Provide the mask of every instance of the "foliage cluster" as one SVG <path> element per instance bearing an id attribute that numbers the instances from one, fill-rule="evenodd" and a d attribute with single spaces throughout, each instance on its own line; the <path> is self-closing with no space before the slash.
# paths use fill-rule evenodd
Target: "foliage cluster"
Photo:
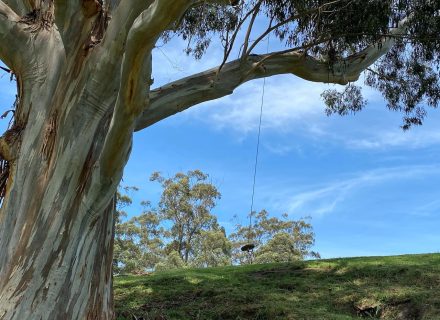
<path id="1" fill-rule="evenodd" d="M 188 11 L 174 33 L 188 41 L 187 53 L 199 58 L 206 52 L 213 36 L 218 36 L 225 49 L 225 62 L 234 48 L 240 52 L 242 59 L 257 52 L 258 44 L 270 35 L 288 48 L 274 55 L 291 51 L 302 51 L 306 57 L 320 58 L 328 63 L 329 73 L 333 72 L 335 66 L 342 68 L 347 67 L 345 58 L 358 55 L 365 49 L 374 46 L 378 51 L 393 31 L 393 47 L 373 66 L 365 70 L 364 84 L 380 92 L 386 101 L 389 109 L 403 113 L 402 129 L 408 129 L 414 125 L 421 125 L 427 113 L 426 106 L 436 108 L 440 101 L 440 36 L 440 2 L 433 0 L 388 0 L 384 1 L 344 0 L 329 1 L 323 0 L 253 0 L 243 1 L 233 7 L 216 6 L 208 3 Z M 327 114 L 345 114 L 359 111 L 366 106 L 361 87 L 350 84 L 341 93 L 334 89 L 326 90 L 322 95 L 327 108 Z M 406 27 L 396 33 L 397 27 Z M 239 36 L 246 33 L 245 39 Z"/>
<path id="2" fill-rule="evenodd" d="M 144 209 L 141 215 L 122 221 L 127 215 L 123 210 L 133 202 L 126 193 L 138 189 L 126 188 L 119 191 L 117 197 L 117 213 L 115 230 L 114 261 L 113 266 L 115 274 L 142 273 L 153 270 L 162 270 L 187 267 L 212 267 L 239 264 L 299 261 L 309 256 L 320 257 L 317 253 L 310 251 L 314 243 L 314 235 L 311 224 L 305 220 L 289 220 L 287 215 L 283 215 L 281 219 L 276 217 L 270 217 L 268 212 L 264 210 L 258 213 L 252 212 L 253 224 L 250 226 L 236 225 L 235 232 L 227 236 L 225 228 L 221 227 L 212 211 L 221 195 L 216 187 L 208 181 L 208 175 L 198 170 L 185 173 L 178 173 L 171 178 L 165 178 L 159 173 L 153 173 L 150 180 L 160 183 L 162 190 L 162 194 L 157 207 L 153 208 L 149 202 L 142 202 Z M 250 252 L 241 251 L 241 247 L 251 242 L 257 247 Z"/>

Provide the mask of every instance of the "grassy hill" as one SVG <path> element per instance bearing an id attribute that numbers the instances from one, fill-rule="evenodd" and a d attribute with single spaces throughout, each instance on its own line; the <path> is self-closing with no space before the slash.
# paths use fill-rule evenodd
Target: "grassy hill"
<path id="1" fill-rule="evenodd" d="M 133 315 L 147 319 L 284 319 L 336 320 L 355 319 L 390 319 L 413 320 L 423 319 L 440 320 L 440 254 L 425 254 L 384 257 L 350 258 L 301 262 L 289 264 L 272 264 L 201 269 L 188 269 L 157 273 L 144 276 L 121 276 L 115 278 L 115 302 L 118 319 L 134 319 Z"/>

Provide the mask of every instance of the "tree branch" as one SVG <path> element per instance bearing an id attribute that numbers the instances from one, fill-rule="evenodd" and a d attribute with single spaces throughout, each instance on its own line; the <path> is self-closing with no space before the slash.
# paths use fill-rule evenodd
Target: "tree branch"
<path id="1" fill-rule="evenodd" d="M 145 91 L 145 83 L 140 83 L 140 75 L 143 71 L 141 67 L 146 56 L 150 56 L 152 50 L 155 44 L 162 33 L 172 22 L 177 20 L 186 10 L 190 6 L 192 1 L 181 1 L 177 4 L 171 0 L 157 0 L 134 21 L 127 38 L 126 49 L 122 65 L 121 84 L 119 94 L 120 92 L 119 101 L 130 114 L 137 114 L 141 110 L 136 110 L 139 95 L 143 95 Z"/>
<path id="2" fill-rule="evenodd" d="M 155 0 L 145 0 L 141 1 L 137 0 L 127 0 L 125 1 L 121 1 L 115 10 L 106 33 L 103 45 L 105 49 L 114 52 L 118 51 L 122 54 L 127 36 L 135 20 L 139 15 L 150 7 Z M 185 9 L 180 13 L 180 17 L 191 7 L 207 3 L 222 5 L 230 5 L 236 1 L 231 0 L 186 0 L 181 3 Z M 178 19 L 174 21 L 180 21 Z M 118 56 L 116 53 L 114 56 Z"/>
<path id="3" fill-rule="evenodd" d="M 176 81 L 151 91 L 149 107 L 141 114 L 136 123 L 135 131 L 141 130 L 165 118 L 203 102 L 217 99 L 232 94 L 235 88 L 248 81 L 264 77 L 268 77 L 281 74 L 292 74 L 309 81 L 344 85 L 358 80 L 360 74 L 388 52 L 395 42 L 393 35 L 399 35 L 405 33 L 410 16 L 400 22 L 398 27 L 391 29 L 389 34 L 377 43 L 366 48 L 360 52 L 339 60 L 334 63 L 308 56 L 302 51 L 292 51 L 288 50 L 261 55 L 251 55 L 243 62 L 239 59 L 225 64 L 221 70 L 214 68 Z"/>
<path id="4" fill-rule="evenodd" d="M 19 24 L 20 17 L 4 2 L 0 0 L 0 36 L 1 40 L 0 51 L 0 59 L 4 62 L 16 73 L 20 65 L 21 58 L 23 57 L 21 53 L 25 50 L 24 46 L 29 37 L 24 31 L 23 26 Z"/>
<path id="5" fill-rule="evenodd" d="M 137 17 L 151 6 L 154 0 L 145 0 L 141 1 L 137 0 L 129 0 L 121 2 L 114 11 L 105 35 L 102 46 L 104 52 L 113 52 L 109 59 L 118 60 L 125 50 L 125 45 L 128 35 L 133 24 Z"/>
<path id="6" fill-rule="evenodd" d="M 255 79 L 281 74 L 291 73 L 311 81 L 315 81 L 341 83 L 341 75 L 332 74 L 328 69 L 328 64 L 310 57 L 305 56 L 302 52 L 292 52 L 284 54 L 252 55 L 243 62 L 239 59 L 226 63 L 218 74 L 218 68 L 214 68 L 198 74 L 176 81 L 154 90 L 150 94 L 150 105 L 143 113 L 138 120 L 136 124 L 136 131 L 140 130 L 176 113 L 183 111 L 190 107 L 203 102 L 220 98 L 232 94 L 235 88 L 248 81 Z M 263 58 L 266 61 L 259 67 L 255 68 Z"/>
<path id="7" fill-rule="evenodd" d="M 148 103 L 149 84 L 146 86 L 151 76 L 151 52 L 157 40 L 173 21 L 178 19 L 193 2 L 189 0 L 176 2 L 172 0 L 155 0 L 143 13 L 136 18 L 128 34 L 126 42 L 126 48 L 122 64 L 119 93 L 109 131 L 105 141 L 101 157 L 101 174 L 105 177 L 112 177 L 113 173 L 123 167 L 128 152 L 131 144 L 132 135 L 136 119 Z"/>
<path id="8" fill-rule="evenodd" d="M 56 0 L 54 1 L 55 9 L 55 24 L 56 24 L 61 35 L 63 36 L 65 30 L 65 26 L 69 23 L 70 18 L 73 16 L 73 12 L 74 12 L 72 4 L 75 6 L 78 12 L 80 7 L 78 3 L 80 1 L 71 2 L 64 0 Z"/>
<path id="9" fill-rule="evenodd" d="M 280 54 L 272 53 L 265 55 L 250 55 L 243 65 L 239 59 L 226 64 L 217 76 L 218 67 L 171 83 L 150 92 L 150 105 L 137 120 L 135 131 L 138 131 L 174 114 L 185 110 L 190 107 L 203 102 L 216 99 L 232 94 L 235 88 L 250 80 L 282 74 L 292 74 L 309 81 L 340 84 L 344 85 L 357 80 L 362 71 L 370 65 L 384 53 L 376 48 L 374 53 L 366 52 L 351 56 L 334 65 L 332 71 L 327 62 L 308 56 L 301 52 L 293 52 Z"/>
<path id="10" fill-rule="evenodd" d="M 315 13 L 325 9 L 326 6 L 333 5 L 341 1 L 340 0 L 336 0 L 326 3 L 325 3 L 318 7 L 292 16 L 283 20 L 272 26 L 272 23 L 270 23 L 267 29 L 260 35 L 259 35 L 257 39 L 253 41 L 252 45 L 248 49 L 246 44 L 243 50 L 243 57 L 250 55 L 257 45 L 265 38 L 271 33 L 281 27 L 296 20 L 301 17 Z"/>
<path id="11" fill-rule="evenodd" d="M 103 8 L 102 2 L 98 0 L 78 0 L 74 1 L 68 0 L 53 0 L 55 8 L 55 23 L 63 40 L 66 52 L 68 54 L 75 51 L 80 46 L 82 47 L 90 33 L 94 26 L 93 19 L 100 19 L 99 15 L 103 13 L 106 8 Z"/>

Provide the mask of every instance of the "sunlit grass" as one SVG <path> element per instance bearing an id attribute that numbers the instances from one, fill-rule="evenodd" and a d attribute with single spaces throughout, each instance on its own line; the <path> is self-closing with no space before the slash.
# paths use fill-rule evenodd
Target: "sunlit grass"
<path id="1" fill-rule="evenodd" d="M 133 315 L 147 319 L 287 319 L 333 320 L 358 319 L 360 316 L 387 319 L 417 320 L 421 319 L 440 320 L 440 254 L 338 259 L 302 262 L 287 264 L 273 264 L 197 269 L 186 269 L 156 273 L 145 276 L 131 276 L 115 277 L 115 302 L 118 319 L 132 319 Z"/>

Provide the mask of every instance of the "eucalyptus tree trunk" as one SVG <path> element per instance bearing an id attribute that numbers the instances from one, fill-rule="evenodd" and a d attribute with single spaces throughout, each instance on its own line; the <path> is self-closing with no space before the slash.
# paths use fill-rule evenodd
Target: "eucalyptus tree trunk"
<path id="1" fill-rule="evenodd" d="M 110 319 L 114 318 L 112 298 L 112 254 L 114 195 L 130 150 L 135 115 L 145 104 L 138 101 L 149 91 L 143 80 L 150 79 L 150 48 L 141 48 L 130 58 L 137 59 L 137 69 L 121 83 L 121 68 L 127 35 L 108 25 L 108 10 L 97 1 L 84 1 L 78 5 L 73 1 L 31 3 L 30 7 L 11 1 L 10 7 L 0 1 L 2 36 L 8 40 L 7 46 L 2 45 L 1 57 L 17 78 L 18 97 L 12 125 L 0 140 L 2 167 L 2 204 L 0 215 L 0 319 Z M 127 9 L 121 8 L 117 14 L 132 23 L 135 17 Z M 57 4 L 62 13 L 71 13 L 70 18 L 54 15 Z M 157 24 L 168 24 L 166 17 L 157 20 Z M 104 44 L 103 39 L 105 32 L 111 39 Z M 152 30 L 151 34 L 156 38 L 159 32 Z M 55 24 L 61 18 L 63 23 Z"/>
<path id="2" fill-rule="evenodd" d="M 112 254 L 114 195 L 130 152 L 133 132 L 199 103 L 228 95 L 239 85 L 249 80 L 284 73 L 291 73 L 311 81 L 343 83 L 357 79 L 360 73 L 387 50 L 387 42 L 380 49 L 371 48 L 344 61 L 329 76 L 327 64 L 297 52 L 250 56 L 246 58 L 228 62 L 222 67 L 200 73 L 151 91 L 151 53 L 157 40 L 163 32 L 177 23 L 189 7 L 207 2 L 227 5 L 227 0 L 198 1 L 194 0 L 131 0 L 121 1 L 83 0 L 73 1 L 51 0 L 0 0 L 0 58 L 16 77 L 18 93 L 12 125 L 0 139 L 0 197 L 2 201 L 0 212 L 0 319 L 114 319 L 112 300 Z"/>
<path id="3" fill-rule="evenodd" d="M 8 180 L 3 187 L 4 197 L 0 215 L 0 319 L 109 319 L 113 318 L 112 303 L 112 260 L 113 196 L 122 172 L 123 162 L 111 164 L 112 176 L 103 174 L 103 163 L 98 160 L 102 156 L 104 141 L 109 131 L 113 107 L 116 101 L 119 84 L 116 71 L 119 61 L 111 61 L 106 54 L 97 52 L 92 56 L 91 48 L 84 50 L 84 43 L 91 41 L 90 30 L 69 34 L 63 39 L 53 24 L 53 6 L 19 17 L 10 10 L 6 11 L 12 24 L 11 31 L 19 40 L 11 43 L 15 52 L 5 60 L 17 77 L 18 99 L 12 127 L 3 135 L 1 142 L 1 157 L 6 164 L 3 173 Z M 117 151 L 126 157 L 129 150 L 128 146 Z M 103 13 L 97 20 L 106 19 Z"/>

